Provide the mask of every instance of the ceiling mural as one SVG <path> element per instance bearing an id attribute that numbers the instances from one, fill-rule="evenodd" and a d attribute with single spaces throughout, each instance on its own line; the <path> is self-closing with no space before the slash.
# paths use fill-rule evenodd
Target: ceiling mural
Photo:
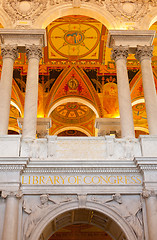
<path id="1" fill-rule="evenodd" d="M 21 118 L 21 115 L 19 111 L 15 106 L 11 105 L 10 108 L 9 123 L 9 130 L 15 130 L 13 131 L 19 132 L 19 129 L 17 120 L 20 116 Z"/>
<path id="2" fill-rule="evenodd" d="M 148 128 L 147 119 L 146 111 L 145 107 L 145 103 L 142 102 L 133 106 L 133 114 L 134 122 L 135 126 L 140 127 L 144 127 Z"/>
<path id="3" fill-rule="evenodd" d="M 100 117 L 115 118 L 119 117 L 118 94 L 115 62 L 111 58 L 111 49 L 107 48 L 106 43 L 107 45 L 108 30 L 103 24 L 92 18 L 84 16 L 72 15 L 57 19 L 47 26 L 47 47 L 45 47 L 43 57 L 40 61 L 39 68 L 38 115 L 38 117 L 48 117 L 48 114 L 56 103 L 58 107 L 52 111 L 51 116 L 53 124 L 49 134 L 54 134 L 69 126 L 71 131 L 72 125 L 76 128 L 80 128 L 88 132 L 90 136 L 95 136 L 95 115 L 89 114 L 92 110 L 84 102 L 84 110 L 81 110 L 79 99 L 83 99 L 94 108 Z M 133 54 L 129 54 L 127 61 L 128 74 L 131 93 L 131 98 L 133 106 L 133 114 L 135 127 L 148 128 L 145 106 L 143 101 L 144 97 L 142 82 L 142 77 L 139 63 L 135 58 Z M 26 54 L 20 52 L 18 57 L 15 61 L 13 75 L 12 101 L 18 106 L 23 117 L 28 63 Z M 154 40 L 154 51 L 152 61 L 155 83 L 157 90 L 157 37 Z M 72 106 L 72 104 L 68 105 L 71 98 L 78 108 L 69 110 L 68 106 Z M 151 26 L 151 30 L 157 30 L 157 22 Z M 2 57 L 0 57 L 0 73 L 2 68 Z M 64 100 L 64 104 L 62 103 L 58 105 L 59 102 Z M 86 113 L 85 109 L 89 109 Z M 72 130 L 79 131 L 79 130 L 74 129 Z"/>
<path id="4" fill-rule="evenodd" d="M 73 130 L 76 128 L 80 127 L 86 131 L 92 136 L 94 136 L 95 132 L 94 127 L 95 117 L 96 117 L 94 112 L 87 106 L 81 103 L 77 102 L 67 102 L 67 103 L 60 105 L 54 109 L 54 110 L 50 115 L 53 125 L 52 123 L 51 133 L 55 134 L 58 130 L 69 126 L 74 128 Z"/>
<path id="5" fill-rule="evenodd" d="M 79 67 L 73 67 L 68 66 L 60 75 L 54 85 L 50 93 L 47 104 L 46 104 L 48 109 L 50 109 L 54 103 L 64 98 L 73 97 L 78 97 L 84 99 L 85 99 L 98 109 L 100 116 L 102 116 L 102 109 L 100 100 L 90 80 L 85 74 Z"/>
<path id="6" fill-rule="evenodd" d="M 47 27 L 48 37 L 48 59 L 53 59 L 53 61 L 57 59 L 68 60 L 76 61 L 81 59 L 92 60 L 98 60 L 102 59 L 102 53 L 100 50 L 106 46 L 105 35 L 107 31 L 105 27 L 99 22 L 91 18 L 82 16 L 71 16 L 59 19 L 53 22 Z"/>
<path id="7" fill-rule="evenodd" d="M 81 122 L 82 123 L 90 120 L 94 113 L 89 107 L 83 104 L 76 102 L 68 102 L 68 103 L 61 105 L 55 108 L 56 109 L 52 112 L 51 117 L 55 120 L 59 121 L 60 122 L 72 124 L 76 124 Z"/>
<path id="8" fill-rule="evenodd" d="M 58 136 L 72 136 L 70 137 L 78 136 L 76 137 L 81 136 L 88 136 L 86 134 L 80 131 L 76 130 L 66 130 L 58 134 Z"/>

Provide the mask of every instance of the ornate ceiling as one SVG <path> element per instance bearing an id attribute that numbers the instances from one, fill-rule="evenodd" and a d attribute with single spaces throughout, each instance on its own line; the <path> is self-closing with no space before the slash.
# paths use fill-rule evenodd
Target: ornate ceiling
<path id="1" fill-rule="evenodd" d="M 78 102 L 68 102 L 65 104 L 59 105 L 59 106 L 55 108 L 55 110 L 51 113 L 50 117 L 52 118 L 52 123 L 51 134 L 55 133 L 56 129 L 58 130 L 63 129 L 69 127 L 73 127 L 73 129 L 80 128 L 80 129 L 88 131 L 89 135 L 95 135 L 94 125 L 95 119 L 95 115 L 93 111 L 87 106 Z M 71 136 L 76 134 L 76 132 L 72 133 L 71 131 Z M 70 132 L 68 133 L 67 131 L 67 136 L 70 136 Z M 77 134 L 81 135 L 78 132 L 77 133 Z"/>
<path id="2" fill-rule="evenodd" d="M 84 240 L 88 239 L 89 240 L 93 240 L 97 239 L 102 240 L 112 240 L 112 238 L 105 232 L 101 229 L 93 225 L 85 224 L 74 224 L 76 225 L 71 225 L 63 228 L 58 231 L 49 238 L 49 240 Z"/>
<path id="3" fill-rule="evenodd" d="M 112 50 L 106 47 L 108 32 L 107 28 L 103 24 L 92 18 L 79 15 L 72 15 L 59 18 L 47 26 L 47 39 L 48 43 L 44 50 L 44 55 L 40 62 L 39 71 L 39 87 L 38 110 L 38 117 L 51 117 L 53 124 L 49 134 L 60 134 L 62 130 L 67 131 L 69 125 L 69 130 L 81 131 L 87 135 L 95 136 L 95 129 L 94 127 L 95 117 L 104 117 L 115 118 L 119 117 L 118 97 L 116 73 L 115 63 L 110 57 Z M 142 84 L 142 78 L 139 64 L 133 55 L 129 55 L 127 63 L 133 109 L 134 122 L 136 130 L 148 132 L 147 118 L 144 103 L 144 96 Z M 27 59 L 25 54 L 19 54 L 19 58 L 15 61 L 13 77 L 12 100 L 19 108 L 23 117 L 24 100 L 26 84 L 27 68 Z M 152 63 L 156 87 L 157 85 L 157 41 L 155 37 L 154 44 L 154 55 L 152 59 Z M 157 22 L 151 26 L 151 29 L 157 30 Z M 0 70 L 2 67 L 2 58 L 0 58 Z M 17 124 L 13 127 L 18 130 Z M 111 1 L 111 5 L 116 4 Z"/>

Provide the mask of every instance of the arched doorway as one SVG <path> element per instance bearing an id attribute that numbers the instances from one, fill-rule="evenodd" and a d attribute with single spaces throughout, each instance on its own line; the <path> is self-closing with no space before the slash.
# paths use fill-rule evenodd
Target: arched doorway
<path id="1" fill-rule="evenodd" d="M 99 239 L 100 240 L 112 240 L 112 238 L 102 229 L 93 225 L 89 224 L 85 224 L 81 223 L 82 224 L 74 224 L 69 226 L 63 227 L 63 228 L 59 230 L 50 237 L 49 240 L 86 240 L 86 239 L 91 240 Z"/>
<path id="2" fill-rule="evenodd" d="M 26 233 L 23 239 L 35 240 L 33 239 L 42 240 L 48 240 L 54 233 L 63 228 L 67 226 L 79 224 L 85 224 L 98 227 L 104 231 L 111 239 L 116 240 L 137 240 L 136 236 L 133 230 L 126 220 L 119 215 L 118 213 L 107 206 L 97 203 L 93 201 L 86 202 L 86 198 L 84 195 L 80 196 L 78 201 L 74 201 L 68 198 L 67 201 L 60 204 L 56 207 L 52 206 L 53 207 L 46 207 L 43 212 L 35 216 L 39 220 L 37 224 L 32 227 L 28 237 L 25 237 L 27 235 Z M 28 231 L 25 228 L 25 233 Z M 31 224 L 34 222 L 30 220 Z"/>
<path id="3" fill-rule="evenodd" d="M 125 235 L 117 224 L 117 223 L 112 220 L 111 218 L 100 212 L 88 209 L 76 209 L 64 213 L 56 217 L 51 223 L 52 228 L 52 233 L 50 233 L 50 226 L 48 225 L 44 230 L 40 237 L 40 239 L 54 239 L 53 235 L 55 232 L 57 236 L 57 232 L 69 225 L 69 229 L 73 232 L 75 228 L 75 237 L 77 232 L 81 235 L 81 233 L 80 228 L 84 226 L 84 227 L 95 226 L 97 230 L 98 229 L 102 229 L 104 234 L 106 233 L 108 240 L 121 239 L 125 239 Z M 77 237 L 73 238 L 77 240 Z M 50 234 L 52 234 L 51 238 L 49 233 Z M 119 237 L 122 236 L 123 238 Z"/>

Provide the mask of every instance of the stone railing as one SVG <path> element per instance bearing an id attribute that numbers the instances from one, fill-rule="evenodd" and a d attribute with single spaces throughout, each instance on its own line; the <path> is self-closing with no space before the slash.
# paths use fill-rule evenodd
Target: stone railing
<path id="1" fill-rule="evenodd" d="M 20 136 L 7 135 L 0 137 L 0 157 L 29 157 L 34 159 L 65 160 L 99 160 L 97 161 L 106 160 L 113 160 L 132 159 L 135 157 L 145 156 L 146 157 L 153 157 L 157 156 L 157 136 L 142 136 L 138 139 L 134 138 L 129 139 L 121 138 L 116 138 L 112 136 L 98 137 L 65 137 L 47 136 L 47 138 L 42 138 L 33 140 L 31 139 L 24 139 Z"/>

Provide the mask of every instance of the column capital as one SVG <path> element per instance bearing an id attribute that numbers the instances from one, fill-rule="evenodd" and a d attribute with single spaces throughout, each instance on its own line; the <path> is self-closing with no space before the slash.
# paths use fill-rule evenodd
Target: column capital
<path id="1" fill-rule="evenodd" d="M 136 59 L 141 62 L 143 59 L 151 59 L 153 55 L 153 46 L 149 46 L 145 45 L 146 46 L 139 46 L 138 44 L 137 49 L 135 55 Z"/>
<path id="2" fill-rule="evenodd" d="M 14 60 L 14 62 L 17 57 L 18 59 L 18 52 L 17 45 L 3 44 L 1 46 L 1 54 L 4 60 L 4 58 L 10 58 Z"/>
<path id="3" fill-rule="evenodd" d="M 5 199 L 8 197 L 15 197 L 19 199 L 23 196 L 23 192 L 21 190 L 15 191 L 7 191 L 3 190 L 1 194 L 1 197 Z"/>
<path id="4" fill-rule="evenodd" d="M 119 46 L 113 46 L 111 57 L 113 60 L 117 61 L 119 59 L 127 59 L 128 55 L 128 47 L 125 46 L 125 47 L 121 45 Z"/>
<path id="5" fill-rule="evenodd" d="M 145 200 L 146 199 L 150 197 L 156 197 L 156 194 L 154 190 L 143 189 L 142 194 L 142 196 Z"/>
<path id="6" fill-rule="evenodd" d="M 31 58 L 35 58 L 39 60 L 42 58 L 42 46 L 41 45 L 37 45 L 33 44 L 31 45 L 26 45 L 26 53 L 28 60 Z"/>

